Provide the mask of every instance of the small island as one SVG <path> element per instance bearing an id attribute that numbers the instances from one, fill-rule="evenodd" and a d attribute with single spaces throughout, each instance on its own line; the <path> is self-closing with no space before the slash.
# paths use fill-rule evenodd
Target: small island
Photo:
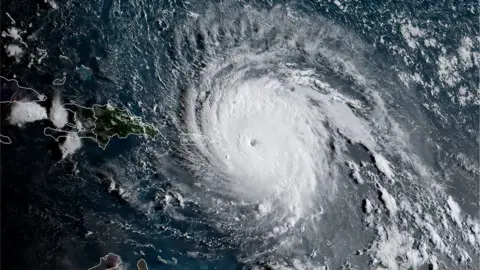
<path id="1" fill-rule="evenodd" d="M 148 267 L 146 261 L 144 259 L 140 259 L 137 263 L 137 266 L 138 270 L 148 270 Z"/>
<path id="2" fill-rule="evenodd" d="M 111 270 L 118 269 L 118 268 L 122 262 L 121 258 L 117 255 L 112 253 L 109 253 L 103 257 L 100 258 L 100 260 L 99 264 L 88 269 L 89 270 Z"/>

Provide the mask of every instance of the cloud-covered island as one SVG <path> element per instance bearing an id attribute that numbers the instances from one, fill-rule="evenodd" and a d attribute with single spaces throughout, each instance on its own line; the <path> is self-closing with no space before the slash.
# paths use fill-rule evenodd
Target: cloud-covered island
<path id="1" fill-rule="evenodd" d="M 129 110 L 119 108 L 111 104 L 96 104 L 90 107 L 86 107 L 75 103 L 68 103 L 62 104 L 59 95 L 54 96 L 50 105 L 46 107 L 46 96 L 30 88 L 20 87 L 17 81 L 7 79 L 2 77 L 2 89 L 7 89 L 10 93 L 10 97 L 2 97 L 1 103 L 2 107 L 2 123 L 21 127 L 27 124 L 43 120 L 51 122 L 51 127 L 44 128 L 44 134 L 53 138 L 58 142 L 63 158 L 73 153 L 82 146 L 81 139 L 93 139 L 102 149 L 106 148 L 111 138 L 116 137 L 123 139 L 131 135 L 146 136 L 154 139 L 158 133 L 158 129 L 153 124 L 147 123 L 140 117 L 133 115 Z M 12 143 L 12 139 L 7 134 L 1 134 L 1 143 L 8 144 Z"/>

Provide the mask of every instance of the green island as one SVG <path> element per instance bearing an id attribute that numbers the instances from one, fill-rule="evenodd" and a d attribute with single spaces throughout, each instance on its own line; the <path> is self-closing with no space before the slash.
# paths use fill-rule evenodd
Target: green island
<path id="1" fill-rule="evenodd" d="M 86 107 L 72 103 L 69 103 L 61 105 L 67 110 L 74 114 L 74 124 L 70 121 L 66 126 L 71 130 L 46 128 L 44 133 L 57 139 L 66 135 L 54 135 L 54 132 L 73 132 L 77 134 L 79 138 L 88 138 L 96 141 L 101 148 L 105 149 L 112 137 L 125 138 L 131 135 L 140 135 L 147 136 L 154 138 L 158 135 L 159 131 L 153 124 L 145 123 L 142 118 L 131 114 L 128 110 L 115 107 L 109 104 L 103 105 L 94 105 L 91 107 Z"/>
<path id="2" fill-rule="evenodd" d="M 90 137 L 95 137 L 100 147 L 105 148 L 112 137 L 116 136 L 120 138 L 125 138 L 131 135 L 147 135 L 153 138 L 158 134 L 158 130 L 151 124 L 147 124 L 139 117 L 132 115 L 126 110 L 122 110 L 107 104 L 108 105 L 94 105 L 92 108 L 78 107 L 76 112 L 77 120 L 80 120 L 82 124 L 87 122 L 89 129 L 86 130 L 86 135 Z"/>

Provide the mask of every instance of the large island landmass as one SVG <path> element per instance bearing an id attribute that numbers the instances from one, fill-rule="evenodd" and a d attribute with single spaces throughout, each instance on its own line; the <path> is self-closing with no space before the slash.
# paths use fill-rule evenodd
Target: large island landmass
<path id="1" fill-rule="evenodd" d="M 147 123 L 140 117 L 134 115 L 127 109 L 122 109 L 109 103 L 103 105 L 97 104 L 87 107 L 74 103 L 61 104 L 60 97 L 55 95 L 50 105 L 46 96 L 31 88 L 20 86 L 17 80 L 0 76 L 0 85 L 2 89 L 0 97 L 1 124 L 21 126 L 43 120 L 49 121 L 53 127 L 44 128 L 44 135 L 52 137 L 59 143 L 61 138 L 65 138 L 59 147 L 64 157 L 74 152 L 81 147 L 81 139 L 93 139 L 102 149 L 106 148 L 111 138 L 116 137 L 123 139 L 131 135 L 147 136 L 154 139 L 159 132 L 154 124 Z M 13 140 L 7 134 L 0 134 L 0 144 L 12 144 Z M 63 78 L 57 84 L 63 83 L 65 79 L 65 73 Z"/>
<path id="2" fill-rule="evenodd" d="M 44 132 L 47 136 L 51 136 L 57 140 L 61 137 L 68 137 L 68 133 L 72 133 L 72 130 L 78 134 L 79 138 L 88 138 L 96 141 L 101 148 L 105 149 L 112 137 L 125 138 L 131 135 L 143 135 L 155 138 L 159 131 L 153 124 L 145 123 L 142 118 L 131 114 L 128 110 L 116 107 L 109 104 L 103 105 L 94 105 L 91 107 L 86 107 L 72 103 L 69 103 L 61 105 L 67 110 L 74 114 L 74 122 L 70 122 L 66 125 L 67 129 L 49 128 L 45 128 Z"/>

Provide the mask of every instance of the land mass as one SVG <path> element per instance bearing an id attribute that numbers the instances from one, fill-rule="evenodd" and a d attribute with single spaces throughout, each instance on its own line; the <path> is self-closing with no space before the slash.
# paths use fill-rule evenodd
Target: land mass
<path id="1" fill-rule="evenodd" d="M 68 133 L 74 132 L 77 133 L 79 138 L 87 138 L 96 141 L 101 148 L 105 149 L 111 138 L 116 137 L 124 139 L 130 135 L 142 135 L 154 138 L 158 135 L 158 130 L 154 125 L 145 123 L 141 118 L 133 115 L 127 110 L 120 109 L 109 104 L 103 105 L 94 105 L 91 107 L 86 107 L 72 103 L 62 104 L 63 107 L 74 115 L 74 119 L 66 124 L 64 128 L 45 128 L 44 134 L 50 136 L 57 140 L 62 137 L 68 137 Z"/>
<path id="2" fill-rule="evenodd" d="M 137 263 L 137 266 L 138 270 L 148 270 L 148 267 L 146 261 L 144 259 L 140 259 Z"/>
<path id="3" fill-rule="evenodd" d="M 120 256 L 117 255 L 112 253 L 110 253 L 100 258 L 100 260 L 99 264 L 88 269 L 89 270 L 116 270 L 120 266 L 122 262 Z"/>
<path id="4" fill-rule="evenodd" d="M 61 104 L 59 96 L 55 96 L 50 107 L 50 112 L 47 116 L 47 97 L 31 88 L 22 87 L 18 85 L 18 81 L 0 76 L 2 89 L 2 97 L 0 103 L 3 116 L 1 120 L 9 124 L 21 126 L 25 124 L 41 120 L 50 120 L 54 127 L 48 127 L 44 129 L 44 134 L 53 138 L 59 142 L 61 138 L 65 138 L 62 145 L 59 145 L 64 157 L 72 153 L 82 146 L 80 140 L 85 138 L 94 140 L 102 149 L 106 148 L 111 138 L 116 137 L 123 139 L 131 135 L 147 136 L 154 139 L 160 131 L 152 124 L 147 123 L 141 118 L 132 114 L 129 110 L 119 108 L 110 104 L 103 105 L 99 104 L 87 107 L 73 103 L 69 103 Z M 0 143 L 5 144 L 12 144 L 11 138 L 4 134 L 0 134 Z"/>

